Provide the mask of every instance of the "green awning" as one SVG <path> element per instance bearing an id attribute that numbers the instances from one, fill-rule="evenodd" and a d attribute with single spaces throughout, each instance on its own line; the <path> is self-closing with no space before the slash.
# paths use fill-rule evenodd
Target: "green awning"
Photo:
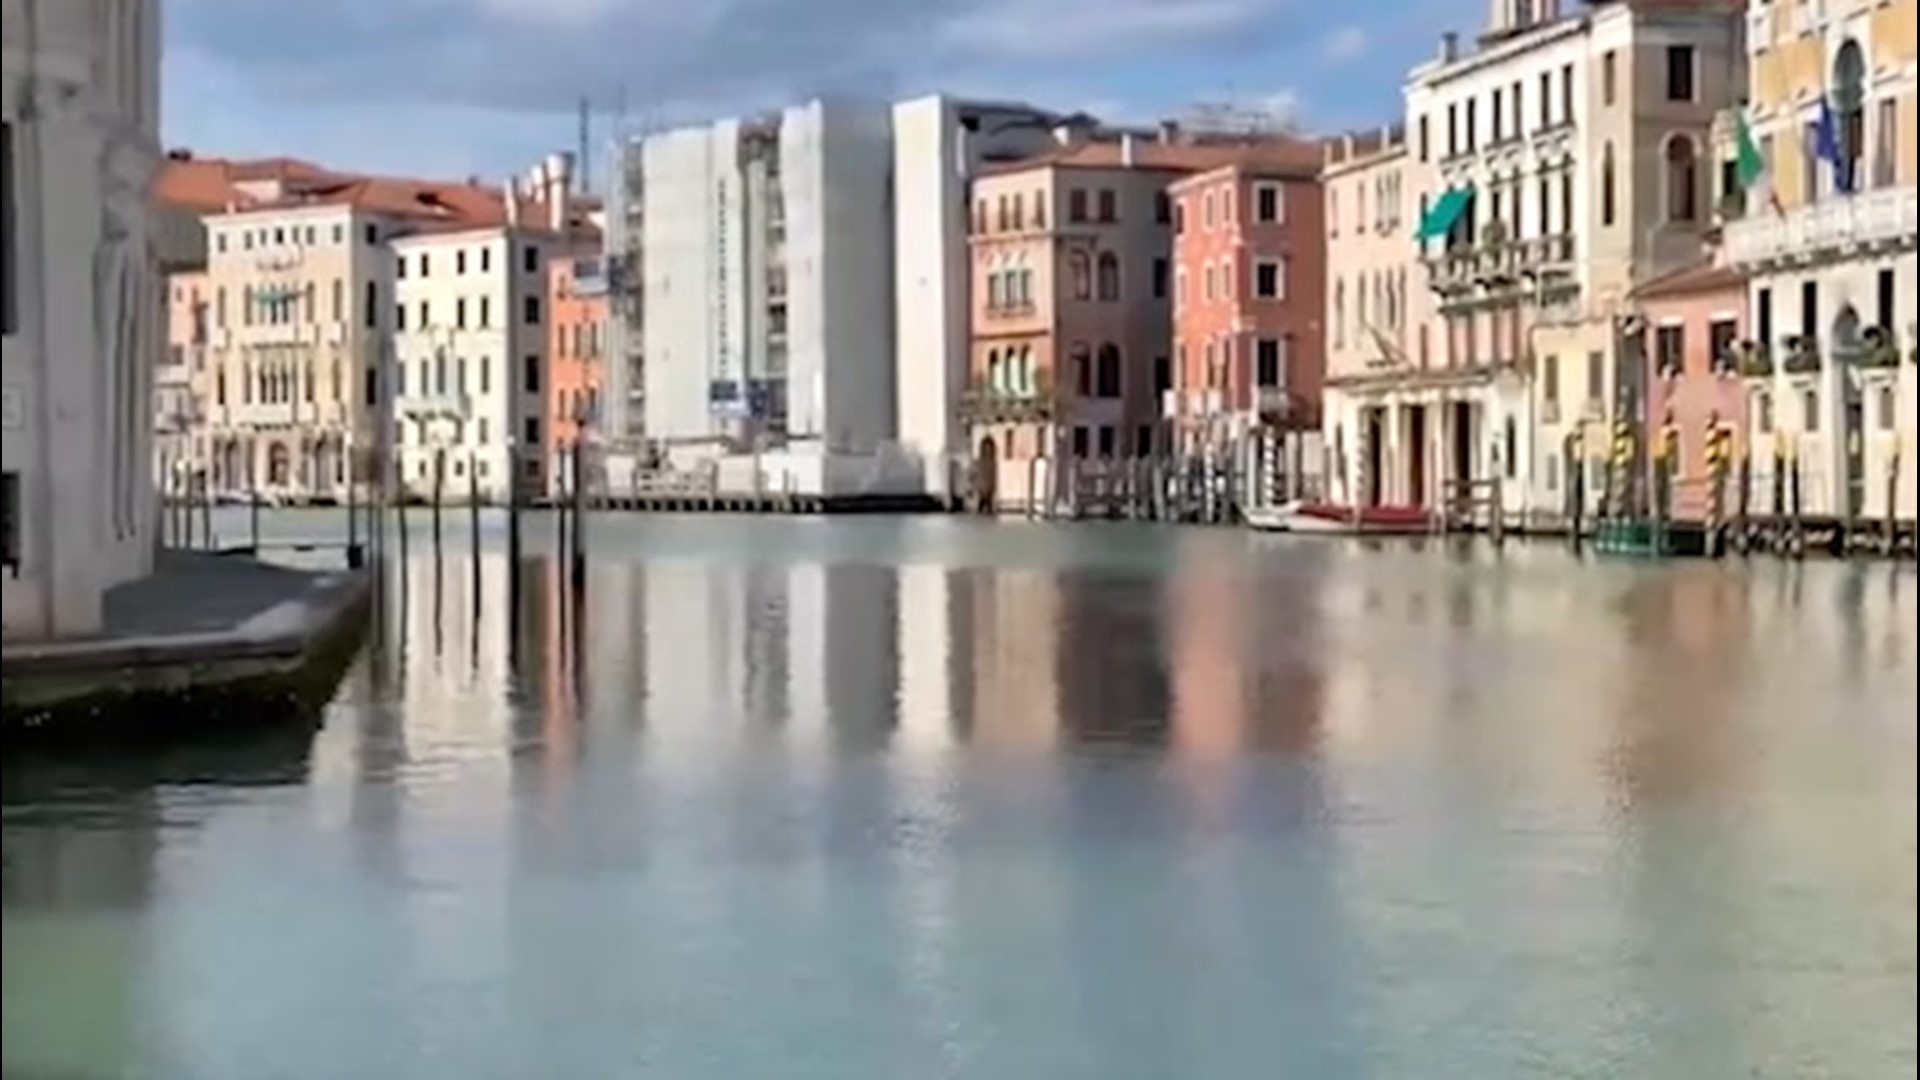
<path id="1" fill-rule="evenodd" d="M 1421 241 L 1446 236 L 1452 229 L 1469 202 L 1473 191 L 1469 186 L 1448 189 L 1427 211 L 1421 221 L 1415 239 Z"/>

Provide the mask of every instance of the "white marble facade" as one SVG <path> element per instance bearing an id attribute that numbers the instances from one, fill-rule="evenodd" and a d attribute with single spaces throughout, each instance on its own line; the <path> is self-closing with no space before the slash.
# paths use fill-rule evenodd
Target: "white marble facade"
<path id="1" fill-rule="evenodd" d="M 164 341 L 162 286 L 149 233 L 148 188 L 158 162 L 159 0 L 5 0 L 3 34 L 7 187 L 3 462 L 9 489 L 7 567 L 0 575 L 5 635 L 10 640 L 84 635 L 99 632 L 105 591 L 151 571 L 156 517 L 150 466 L 152 371 Z"/>

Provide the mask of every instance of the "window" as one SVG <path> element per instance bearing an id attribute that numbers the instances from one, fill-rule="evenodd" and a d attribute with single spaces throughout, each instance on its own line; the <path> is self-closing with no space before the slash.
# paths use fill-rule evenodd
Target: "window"
<path id="1" fill-rule="evenodd" d="M 1800 334 L 1811 342 L 1818 337 L 1819 288 L 1816 280 L 1808 279 L 1801 284 Z"/>
<path id="2" fill-rule="evenodd" d="M 1876 103 L 1875 130 L 1875 151 L 1872 168 L 1872 185 L 1878 188 L 1892 187 L 1897 181 L 1898 131 L 1898 99 L 1889 96 Z"/>
<path id="3" fill-rule="evenodd" d="M 368 367 L 363 370 L 363 405 L 370 408 L 377 406 L 379 402 L 378 368 Z"/>
<path id="4" fill-rule="evenodd" d="M 1281 340 L 1272 338 L 1259 338 L 1256 343 L 1256 385 L 1265 388 L 1275 388 L 1283 385 L 1283 354 Z"/>
<path id="5" fill-rule="evenodd" d="M 1820 192 L 1819 175 L 1819 166 L 1822 159 L 1813 149 L 1818 145 L 1817 123 L 1807 122 L 1803 127 L 1801 146 L 1801 184 L 1804 198 L 1810 201 L 1818 197 Z"/>
<path id="6" fill-rule="evenodd" d="M 1418 157 L 1421 162 L 1427 162 L 1430 156 L 1429 147 L 1429 119 L 1425 114 L 1417 118 L 1417 147 Z"/>
<path id="7" fill-rule="evenodd" d="M 1156 192 L 1154 197 L 1155 215 L 1155 222 L 1161 224 L 1169 224 L 1172 220 L 1171 200 L 1166 192 Z"/>
<path id="8" fill-rule="evenodd" d="M 1612 49 L 1603 53 L 1601 66 L 1602 84 L 1602 104 L 1607 107 L 1615 104 L 1617 87 L 1616 54 Z"/>
<path id="9" fill-rule="evenodd" d="M 1550 406 L 1557 406 L 1560 396 L 1560 373 L 1558 356 L 1550 354 L 1542 358 L 1541 376 L 1543 401 Z"/>
<path id="10" fill-rule="evenodd" d="M 490 271 L 490 248 L 482 248 L 479 252 L 479 270 L 484 273 Z"/>
<path id="11" fill-rule="evenodd" d="M 1151 456 L 1153 449 L 1153 428 L 1151 424 L 1142 424 L 1137 427 L 1135 444 L 1134 449 L 1136 456 L 1143 457 Z"/>
<path id="12" fill-rule="evenodd" d="M 1157 395 L 1172 389 L 1173 381 L 1172 365 L 1170 358 L 1164 354 L 1155 357 L 1154 366 L 1154 388 Z"/>
<path id="13" fill-rule="evenodd" d="M 1756 415 L 1758 428 L 1761 434 L 1772 434 L 1774 427 L 1774 420 L 1771 394 L 1763 390 L 1755 390 L 1753 397 L 1753 411 Z"/>
<path id="14" fill-rule="evenodd" d="M 1330 237 L 1337 237 L 1340 233 L 1339 223 L 1340 217 L 1339 189 L 1329 185 L 1326 189 L 1326 208 L 1325 219 Z"/>
<path id="15" fill-rule="evenodd" d="M 1684 325 L 1662 325 L 1655 330 L 1655 354 L 1657 369 L 1662 375 L 1678 375 L 1684 371 Z"/>
<path id="16" fill-rule="evenodd" d="M 1574 68 L 1572 64 L 1568 64 L 1562 67 L 1561 82 L 1561 123 L 1569 125 L 1573 123 L 1574 115 Z"/>
<path id="17" fill-rule="evenodd" d="M 218 327 L 223 328 L 227 327 L 227 319 L 226 288 L 222 286 L 215 290 L 215 322 Z"/>
<path id="18" fill-rule="evenodd" d="M 479 393 L 483 395 L 489 394 L 491 385 L 490 372 L 490 358 L 482 355 L 479 359 L 478 385 Z"/>
<path id="19" fill-rule="evenodd" d="M 1097 439 L 1098 455 L 1102 458 L 1109 458 L 1113 456 L 1115 448 L 1115 429 L 1110 425 L 1101 425 L 1097 432 Z"/>
<path id="20" fill-rule="evenodd" d="M 1607 142 L 1603 148 L 1600 183 L 1601 183 L 1601 222 L 1603 226 L 1613 226 L 1615 219 L 1615 163 L 1612 142 Z"/>
<path id="21" fill-rule="evenodd" d="M 1073 251 L 1068 258 L 1069 274 L 1072 297 L 1077 300 L 1086 300 L 1092 298 L 1092 285 L 1090 261 L 1085 251 Z"/>
<path id="22" fill-rule="evenodd" d="M 1101 301 L 1115 301 L 1120 299 L 1120 270 L 1117 257 L 1111 252 L 1102 252 L 1098 257 L 1097 270 L 1098 296 Z"/>
<path id="23" fill-rule="evenodd" d="M 1469 154 L 1476 150 L 1478 142 L 1477 99 L 1470 99 L 1465 103 L 1464 122 L 1464 135 L 1465 149 Z"/>
<path id="24" fill-rule="evenodd" d="M 1264 224 L 1281 223 L 1284 219 L 1284 204 L 1283 189 L 1281 185 L 1269 183 L 1256 186 L 1254 190 L 1255 212 L 1256 222 Z"/>
<path id="25" fill-rule="evenodd" d="M 11 334 L 18 330 L 18 271 L 16 241 L 18 235 L 14 177 L 14 127 L 10 121 L 0 125 L 0 245 L 4 246 L 0 253 L 0 332 Z M 13 537 L 16 518 L 13 511 L 13 501 L 17 497 L 14 474 L 8 474 L 8 561 L 12 563 L 15 552 Z"/>
<path id="26" fill-rule="evenodd" d="M 419 260 L 420 270 L 420 277 L 425 278 L 430 276 L 430 253 L 422 253 Z"/>
<path id="27" fill-rule="evenodd" d="M 465 329 L 467 324 L 466 307 L 466 302 L 465 298 L 456 298 L 455 317 L 455 329 Z"/>
<path id="28" fill-rule="evenodd" d="M 1605 375 L 1603 355 L 1598 351 L 1591 351 L 1587 358 L 1587 390 L 1586 397 L 1589 402 L 1603 401 L 1605 394 Z"/>
<path id="29" fill-rule="evenodd" d="M 464 275 L 467 271 L 467 253 L 463 250 L 455 252 L 455 271 L 456 275 Z"/>
<path id="30" fill-rule="evenodd" d="M 1208 191 L 1203 194 L 1202 200 L 1203 214 L 1203 229 L 1210 231 L 1216 226 L 1216 202 L 1214 192 Z"/>
<path id="31" fill-rule="evenodd" d="M 537 247 L 529 245 L 523 249 L 523 270 L 529 273 L 536 272 L 540 265 L 540 253 Z"/>
<path id="32" fill-rule="evenodd" d="M 541 385 L 540 357 L 536 354 L 527 354 L 523 362 L 523 391 L 530 394 L 540 393 Z"/>
<path id="33" fill-rule="evenodd" d="M 1113 343 L 1103 343 L 1097 353 L 1096 396 L 1109 399 L 1121 397 L 1122 392 L 1122 376 L 1121 355 L 1119 349 Z"/>
<path id="34" fill-rule="evenodd" d="M 1505 135 L 1504 129 L 1505 107 L 1506 99 L 1502 88 L 1496 87 L 1491 94 L 1491 137 L 1490 142 L 1496 144 L 1502 141 Z"/>
<path id="35" fill-rule="evenodd" d="M 1544 129 L 1552 126 L 1551 110 L 1552 106 L 1552 71 L 1545 71 L 1540 74 L 1538 82 L 1537 107 L 1537 128 Z"/>
<path id="36" fill-rule="evenodd" d="M 1542 237 L 1552 235 L 1550 216 L 1552 201 L 1550 180 L 1543 174 L 1537 183 L 1537 220 L 1538 234 Z"/>
<path id="37" fill-rule="evenodd" d="M 529 447 L 538 447 L 541 442 L 541 426 L 539 417 L 526 417 L 523 424 L 524 444 Z"/>
<path id="38" fill-rule="evenodd" d="M 1876 285 L 1876 311 L 1875 324 L 1890 334 L 1895 327 L 1896 277 L 1893 269 L 1882 269 L 1877 272 Z"/>
<path id="39" fill-rule="evenodd" d="M 1817 389 L 1809 388 L 1802 392 L 1802 429 L 1805 433 L 1814 434 L 1820 431 L 1820 401 Z"/>
<path id="40" fill-rule="evenodd" d="M 332 228 L 332 242 L 336 244 L 340 244 L 344 243 L 344 226 L 336 223 Z"/>
<path id="41" fill-rule="evenodd" d="M 1091 352 L 1084 343 L 1075 343 L 1070 350 L 1070 364 L 1076 393 L 1083 397 L 1092 395 L 1092 375 Z"/>
<path id="42" fill-rule="evenodd" d="M 331 282 L 330 297 L 330 320 L 337 322 L 343 318 L 344 300 L 344 279 L 336 278 Z"/>
<path id="43" fill-rule="evenodd" d="M 1099 221 L 1103 223 L 1112 223 L 1117 221 L 1117 201 L 1116 192 L 1111 189 L 1101 189 L 1098 194 Z"/>
<path id="44" fill-rule="evenodd" d="M 538 296 L 523 297 L 523 323 L 527 325 L 539 325 L 541 317 L 541 302 Z"/>
<path id="45" fill-rule="evenodd" d="M 476 422 L 476 441 L 478 445 L 485 446 L 490 442 L 488 419 L 484 417 L 479 417 Z"/>
<path id="46" fill-rule="evenodd" d="M 1255 269 L 1254 293 L 1257 298 L 1266 299 L 1283 299 L 1286 292 L 1285 270 L 1286 264 L 1284 259 L 1263 258 L 1256 261 Z"/>
<path id="47" fill-rule="evenodd" d="M 1681 135 L 1673 135 L 1668 141 L 1665 154 L 1666 174 L 1667 213 L 1669 222 L 1694 222 L 1698 216 L 1698 175 L 1697 154 L 1691 139 Z"/>
<path id="48" fill-rule="evenodd" d="M 417 329 L 425 329 L 431 325 L 430 312 L 430 306 L 428 301 L 423 300 L 418 303 L 418 318 Z"/>
<path id="49" fill-rule="evenodd" d="M 1730 364 L 1738 331 L 1737 321 L 1730 319 L 1716 319 L 1709 323 L 1709 362 L 1716 370 Z"/>
<path id="50" fill-rule="evenodd" d="M 1174 216 L 1173 221 L 1175 236 L 1184 235 L 1186 230 L 1186 201 L 1182 199 L 1175 202 L 1173 209 Z"/>
<path id="51" fill-rule="evenodd" d="M 1459 149 L 1457 104 L 1449 104 L 1447 114 L 1447 157 L 1457 156 Z"/>
<path id="52" fill-rule="evenodd" d="M 363 302 L 363 321 L 365 326 L 369 328 L 377 328 L 377 315 L 379 304 L 378 283 L 369 281 L 365 284 Z"/>
<path id="53" fill-rule="evenodd" d="M 1515 418 L 1509 415 L 1504 422 L 1504 446 L 1503 463 L 1506 480 L 1517 479 L 1518 451 L 1518 430 Z"/>
<path id="54" fill-rule="evenodd" d="M 403 331 L 407 329 L 406 309 L 404 304 L 396 304 L 394 311 L 394 329 L 397 331 Z"/>
<path id="55" fill-rule="evenodd" d="M 1346 286 L 1344 280 L 1336 280 L 1334 284 L 1332 328 L 1333 343 L 1336 348 L 1344 347 L 1346 322 L 1345 307 Z"/>
<path id="56" fill-rule="evenodd" d="M 1073 428 L 1071 442 L 1073 456 L 1083 458 L 1088 455 L 1089 447 L 1088 429 L 1083 425 L 1077 425 Z"/>
<path id="57" fill-rule="evenodd" d="M 1692 45 L 1679 44 L 1666 46 L 1666 99 L 1671 102 L 1690 102 L 1694 100 L 1695 90 L 1695 51 Z"/>
<path id="58" fill-rule="evenodd" d="M 1879 429 L 1883 431 L 1893 431 L 1896 426 L 1897 407 L 1894 387 L 1883 385 L 1878 391 L 1877 409 Z"/>
<path id="59" fill-rule="evenodd" d="M 1087 210 L 1086 191 L 1079 189 L 1069 191 L 1069 222 L 1080 223 L 1087 221 Z"/>
<path id="60" fill-rule="evenodd" d="M 1156 299 L 1162 299 L 1167 298 L 1169 270 L 1169 260 L 1163 257 L 1156 257 L 1152 264 L 1152 296 Z"/>

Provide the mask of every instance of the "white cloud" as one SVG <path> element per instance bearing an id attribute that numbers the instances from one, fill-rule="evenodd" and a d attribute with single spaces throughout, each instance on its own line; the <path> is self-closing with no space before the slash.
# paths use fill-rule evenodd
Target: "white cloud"
<path id="1" fill-rule="evenodd" d="M 1322 42 L 1321 55 L 1328 63 L 1347 63 L 1361 58 L 1367 51 L 1370 44 L 1369 36 L 1365 28 L 1356 24 L 1347 24 L 1334 29 Z"/>

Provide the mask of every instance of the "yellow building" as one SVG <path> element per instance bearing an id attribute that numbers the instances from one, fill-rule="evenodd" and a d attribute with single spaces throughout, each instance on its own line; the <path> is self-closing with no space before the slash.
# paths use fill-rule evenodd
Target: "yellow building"
<path id="1" fill-rule="evenodd" d="M 1763 185 L 1743 193 L 1735 182 L 1738 123 L 1723 125 L 1723 201 L 1727 260 L 1749 275 L 1748 412 L 1758 505 L 1767 505 L 1775 487 L 1771 448 L 1778 447 L 1798 475 L 1803 512 L 1813 516 L 1915 516 L 1916 184 L 1916 0 L 1756 0 L 1747 10 L 1750 92 L 1743 120 L 1765 169 Z M 1823 104 L 1831 113 L 1834 155 L 1816 154 Z"/>

